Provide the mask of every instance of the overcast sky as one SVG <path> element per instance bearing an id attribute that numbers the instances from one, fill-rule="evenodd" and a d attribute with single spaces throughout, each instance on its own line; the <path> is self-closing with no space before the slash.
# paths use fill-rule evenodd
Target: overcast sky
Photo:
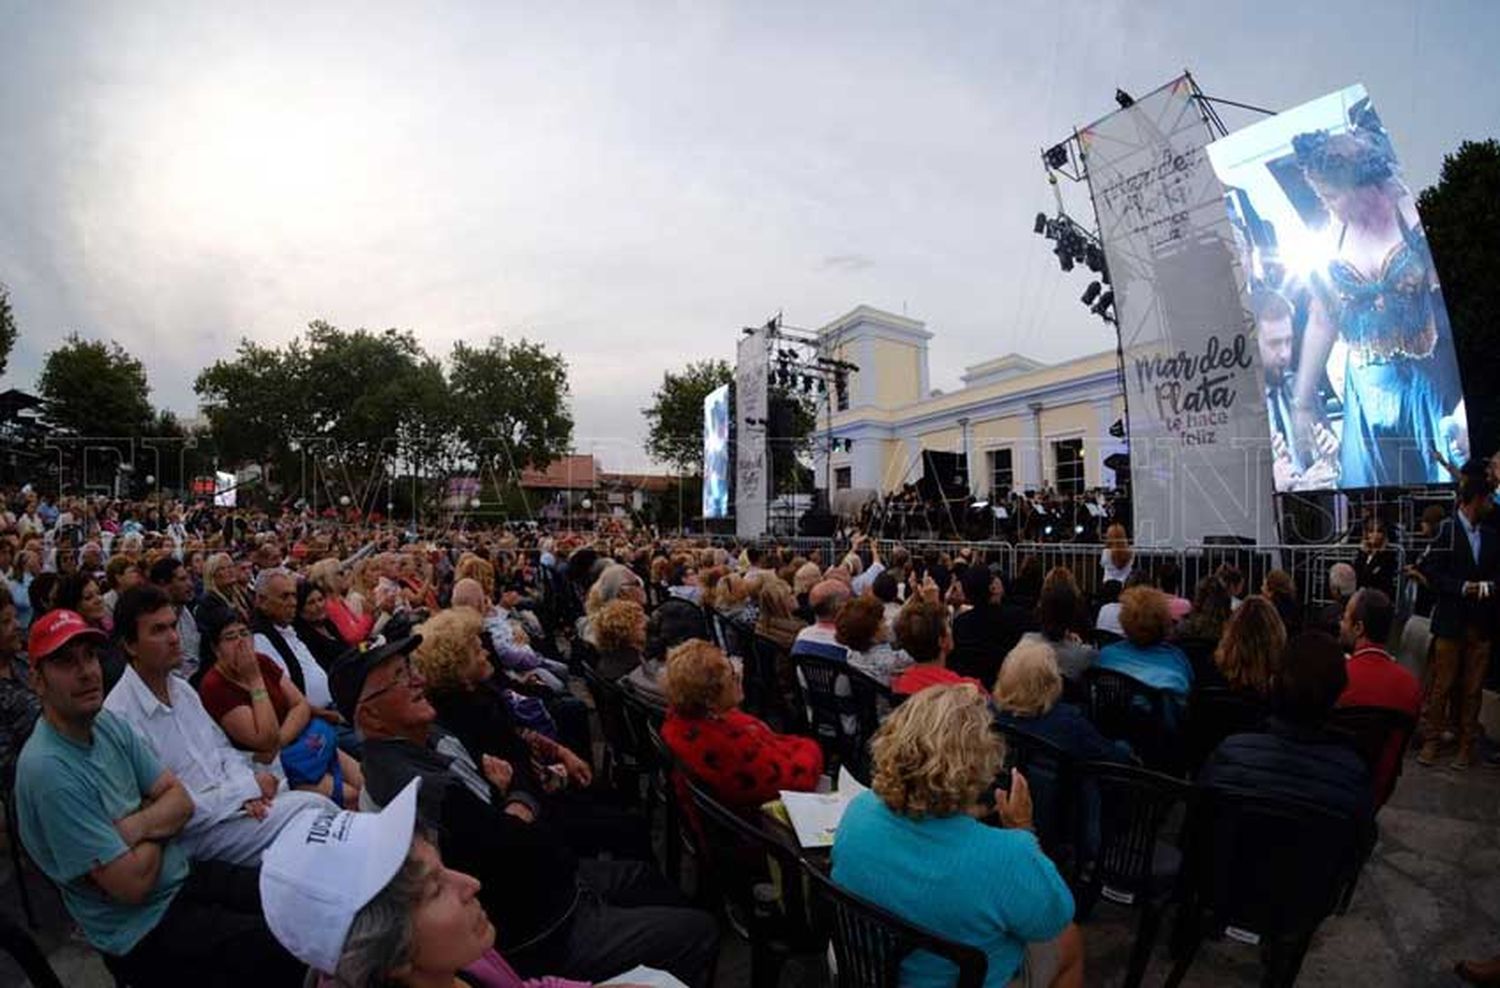
<path id="1" fill-rule="evenodd" d="M 1430 184 L 1459 141 L 1500 135 L 1500 2 L 1481 0 L 1244 3 L 1163 2 L 787 3 L 161 3 L 81 4 L 0 0 L 0 281 L 9 287 L 22 333 L 4 384 L 31 389 L 44 356 L 68 332 L 117 340 L 146 361 L 155 403 L 194 415 L 193 376 L 243 337 L 279 344 L 319 317 L 348 328 L 410 327 L 435 355 L 460 339 L 526 335 L 561 351 L 570 363 L 579 450 L 599 452 L 608 467 L 640 466 L 641 410 L 664 369 L 714 355 L 732 360 L 738 330 L 783 309 L 788 323 L 815 327 L 863 302 L 924 320 L 932 331 L 932 384 L 951 389 L 963 367 L 1013 350 L 1049 361 L 1112 347 L 1111 337 L 1077 300 L 1088 278 L 1062 274 L 1030 223 L 1051 202 L 1037 150 L 1111 110 L 1116 86 L 1145 93 L 1188 67 L 1209 94 L 1280 109 L 1359 81 L 1368 86 L 1416 188 Z M 1254 118 L 1225 112 L 1232 128 Z"/>

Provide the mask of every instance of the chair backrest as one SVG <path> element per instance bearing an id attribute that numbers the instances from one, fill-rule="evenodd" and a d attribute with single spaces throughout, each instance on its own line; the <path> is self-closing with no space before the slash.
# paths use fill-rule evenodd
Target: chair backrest
<path id="1" fill-rule="evenodd" d="M 602 676 L 592 664 L 585 663 L 581 667 L 586 686 L 592 696 L 605 742 L 615 759 L 631 765 L 636 762 L 636 746 L 632 739 L 625 719 L 624 690 L 619 684 Z"/>
<path id="2" fill-rule="evenodd" d="M 1189 824 L 1188 891 L 1215 929 L 1228 928 L 1262 938 L 1288 939 L 1310 935 L 1335 907 L 1357 871 L 1361 844 L 1359 826 L 1353 817 L 1323 806 L 1226 786 L 1209 786 L 1199 789 Z"/>
<path id="3" fill-rule="evenodd" d="M 1353 706 L 1336 708 L 1329 715 L 1326 725 L 1330 731 L 1345 736 L 1362 757 L 1371 771 L 1376 807 L 1382 805 L 1389 797 L 1404 766 L 1404 752 L 1416 728 L 1416 719 L 1401 711 L 1384 707 Z"/>
<path id="4" fill-rule="evenodd" d="M 804 861 L 802 869 L 818 902 L 826 911 L 826 925 L 830 929 L 837 968 L 836 988 L 897 988 L 901 984 L 900 967 L 907 956 L 919 950 L 934 954 L 954 964 L 958 968 L 956 988 L 982 988 L 987 970 L 987 957 L 979 948 L 949 940 L 929 930 L 908 922 L 836 885 L 829 876 Z"/>
<path id="5" fill-rule="evenodd" d="M 1088 699 L 1087 716 L 1106 737 L 1129 741 L 1138 756 L 1148 765 L 1157 766 L 1171 763 L 1175 757 L 1170 745 L 1171 730 L 1167 719 L 1166 694 L 1120 672 L 1095 666 L 1085 672 L 1085 681 Z"/>
<path id="6" fill-rule="evenodd" d="M 1432 639 L 1430 617 L 1411 616 L 1403 625 L 1395 656 L 1399 664 L 1413 673 L 1419 681 L 1423 680 Z"/>
<path id="7" fill-rule="evenodd" d="M 1269 713 L 1266 701 L 1252 694 L 1223 687 L 1202 687 L 1190 694 L 1188 705 L 1185 744 L 1189 768 L 1195 769 L 1201 765 L 1223 740 L 1231 735 L 1259 730 Z"/>
<path id="8" fill-rule="evenodd" d="M 1039 844 L 1065 875 L 1072 869 L 1073 842 L 1078 829 L 1076 816 L 1078 809 L 1076 761 L 1067 751 L 1050 741 L 1008 723 L 1000 727 L 1006 739 L 1005 769 L 1017 768 L 1026 779 L 1033 803 L 1033 821 Z"/>
<path id="9" fill-rule="evenodd" d="M 756 910 L 755 886 L 769 882 L 768 860 L 776 861 L 782 872 L 781 901 L 787 915 L 805 917 L 800 884 L 787 879 L 798 874 L 799 853 L 790 845 L 777 840 L 753 822 L 718 801 L 709 788 L 679 765 L 677 769 L 696 813 L 696 824 L 706 846 L 704 850 L 709 859 L 701 865 L 705 874 L 729 901 L 737 905 L 747 917 Z"/>
<path id="10" fill-rule="evenodd" d="M 844 662 L 808 655 L 792 656 L 805 712 L 814 735 L 827 755 L 850 767 L 860 778 L 868 762 L 868 742 L 878 728 L 881 697 L 886 698 L 889 707 L 890 691 L 877 681 Z"/>
<path id="11" fill-rule="evenodd" d="M 744 658 L 744 675 L 743 682 L 745 694 L 744 709 L 764 719 L 776 708 L 783 705 L 776 701 L 781 688 L 778 670 L 786 651 L 776 641 L 753 633 L 750 639 L 752 646 Z"/>
<path id="12" fill-rule="evenodd" d="M 1092 824 L 1097 823 L 1097 832 L 1079 839 L 1089 850 L 1092 866 L 1087 869 L 1088 882 L 1104 892 L 1107 897 L 1130 905 L 1153 893 L 1159 843 L 1164 826 L 1176 807 L 1189 799 L 1193 788 L 1182 779 L 1130 765 L 1092 761 L 1077 765 L 1081 793 L 1097 804 Z"/>
<path id="13" fill-rule="evenodd" d="M 657 770 L 664 764 L 660 756 L 665 746 L 658 748 L 659 732 L 665 718 L 665 711 L 647 700 L 633 690 L 620 688 L 619 695 L 626 735 L 634 758 L 643 771 L 649 772 Z"/>

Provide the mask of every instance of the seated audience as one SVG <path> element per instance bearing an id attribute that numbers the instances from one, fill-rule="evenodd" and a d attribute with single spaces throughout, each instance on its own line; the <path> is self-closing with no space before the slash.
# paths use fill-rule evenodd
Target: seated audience
<path id="1" fill-rule="evenodd" d="M 415 776 L 423 778 L 417 808 L 424 825 L 434 829 L 451 865 L 484 882 L 478 896 L 512 965 L 525 977 L 549 973 L 596 982 L 641 964 L 668 971 L 695 988 L 705 987 L 717 946 L 717 927 L 712 916 L 682 907 L 682 896 L 640 861 L 578 860 L 559 830 L 547 821 L 534 800 L 510 789 L 515 768 L 503 760 L 487 754 L 476 763 L 458 739 L 435 725 L 436 712 L 425 693 L 425 683 L 407 656 L 422 643 L 417 635 L 344 656 L 331 673 L 336 700 L 364 736 L 364 760 L 371 799 L 380 806 L 393 800 Z"/>
<path id="2" fill-rule="evenodd" d="M 302 581 L 297 585 L 295 618 L 293 626 L 298 638 L 308 649 L 317 663 L 325 672 L 348 647 L 334 623 L 329 619 L 326 604 L 327 599 L 322 589 L 310 581 Z"/>
<path id="3" fill-rule="evenodd" d="M 1005 601 L 1005 589 L 1002 581 L 985 566 L 976 564 L 965 567 L 957 582 L 969 607 L 952 620 L 953 651 L 947 662 L 954 672 L 972 677 L 985 684 L 993 684 L 1003 659 L 1031 626 L 1029 615 L 1023 610 Z"/>
<path id="4" fill-rule="evenodd" d="M 486 755 L 501 759 L 511 767 L 510 784 L 499 787 L 505 796 L 523 795 L 533 802 L 579 853 L 592 854 L 604 851 L 648 861 L 651 855 L 648 829 L 641 817 L 628 815 L 587 791 L 593 780 L 592 766 L 567 747 L 541 733 L 518 724 L 506 692 L 493 681 L 493 672 L 480 638 L 481 618 L 471 609 L 460 607 L 439 612 L 414 629 L 421 642 L 412 654 L 412 663 L 426 685 L 426 696 L 437 713 L 438 726 L 458 739 L 473 762 L 483 765 Z M 617 600 L 606 606 L 636 606 L 631 601 Z"/>
<path id="5" fill-rule="evenodd" d="M 1335 637 L 1340 635 L 1344 615 L 1348 602 L 1358 587 L 1358 579 L 1354 566 L 1341 562 L 1331 565 L 1328 574 L 1328 587 L 1332 600 L 1319 609 L 1314 619 L 1312 630 L 1318 630 Z"/>
<path id="6" fill-rule="evenodd" d="M 1327 731 L 1325 721 L 1348 683 L 1344 655 L 1338 640 L 1318 632 L 1306 632 L 1288 641 L 1272 693 L 1272 714 L 1261 732 L 1232 735 L 1221 743 L 1200 771 L 1200 781 L 1302 800 L 1343 812 L 1367 823 L 1372 818 L 1373 806 L 1370 771 L 1344 737 Z"/>
<path id="7" fill-rule="evenodd" d="M 1028 632 L 1022 636 L 1021 643 L 1043 643 L 1050 647 L 1061 675 L 1070 680 L 1077 680 L 1098 659 L 1098 650 L 1084 642 L 1073 630 L 1082 604 L 1076 588 L 1065 581 L 1056 581 L 1044 587 L 1038 606 L 1039 631 Z"/>
<path id="8" fill-rule="evenodd" d="M 1272 603 L 1281 619 L 1289 636 L 1296 636 L 1302 629 L 1302 610 L 1297 598 L 1296 586 L 1290 574 L 1281 568 L 1268 571 L 1264 580 L 1261 595 Z"/>
<path id="9" fill-rule="evenodd" d="M 1389 638 L 1394 620 L 1394 609 L 1389 598 L 1379 590 L 1363 589 L 1355 592 L 1347 603 L 1340 636 L 1341 642 L 1351 653 L 1346 664 L 1347 684 L 1337 701 L 1338 707 L 1380 707 L 1398 711 L 1416 719 L 1421 711 L 1421 688 L 1415 676 L 1396 661 L 1383 645 Z M 1400 734 L 1394 734 L 1374 771 L 1374 795 L 1377 808 L 1385 803 L 1394 788 L 1403 746 Z"/>
<path id="10" fill-rule="evenodd" d="M 326 558 L 315 563 L 307 570 L 307 580 L 322 592 L 326 619 L 331 623 L 346 646 L 356 646 L 375 631 L 376 616 L 364 609 L 362 597 L 357 603 L 353 592 L 352 570 L 336 558 Z"/>
<path id="11" fill-rule="evenodd" d="M 1263 598 L 1251 598 L 1232 613 L 1213 656 L 1213 665 L 1206 671 L 1212 678 L 1201 685 L 1221 686 L 1264 699 L 1269 699 L 1287 639 L 1286 631 L 1274 607 Z"/>
<path id="12" fill-rule="evenodd" d="M 1125 742 L 1106 739 L 1074 704 L 1059 701 L 1062 695 L 1062 680 L 1053 649 L 1043 641 L 1024 641 L 1010 652 L 1001 666 L 994 694 L 1000 723 L 1018 728 L 1053 743 L 1078 760 L 1131 761 L 1131 750 Z"/>
<path id="13" fill-rule="evenodd" d="M 778 734 L 762 721 L 738 708 L 744 697 L 738 672 L 722 651 L 707 642 L 687 642 L 670 652 L 665 672 L 668 713 L 660 734 L 675 756 L 725 804 L 734 807 L 752 807 L 776 798 L 780 790 L 813 791 L 823 770 L 823 755 L 818 743 L 810 738 Z"/>
<path id="14" fill-rule="evenodd" d="M 847 649 L 848 664 L 888 687 L 893 678 L 912 665 L 911 657 L 891 644 L 891 631 L 885 619 L 884 605 L 871 594 L 853 598 L 847 601 L 836 618 L 836 641 Z"/>
<path id="15" fill-rule="evenodd" d="M 203 665 L 206 670 L 198 690 L 204 707 L 238 749 L 249 752 L 257 765 L 279 764 L 291 788 L 317 792 L 354 809 L 363 781 L 359 763 L 337 747 L 333 725 L 314 716 L 310 704 L 285 671 L 272 660 L 255 652 L 250 631 L 235 612 L 215 602 L 198 610 Z"/>
<path id="16" fill-rule="evenodd" d="M 314 717 L 333 725 L 343 725 L 343 719 L 333 707 L 326 672 L 297 633 L 294 624 L 297 607 L 297 582 L 288 570 L 277 568 L 260 570 L 255 579 L 255 607 L 250 622 L 255 652 L 268 658 L 283 669 L 291 683 L 306 697 Z"/>
<path id="17" fill-rule="evenodd" d="M 642 605 L 646 602 L 644 582 L 629 566 L 612 563 L 605 567 L 589 589 L 585 603 L 585 615 L 578 621 L 577 634 L 593 645 L 592 618 L 603 606 L 618 598 L 633 600 Z"/>
<path id="18" fill-rule="evenodd" d="M 1122 582 L 1110 580 L 1101 585 L 1100 594 L 1101 605 L 1097 613 L 1094 624 L 1096 630 L 1120 637 L 1124 637 L 1124 631 L 1119 618 L 1121 606 L 1120 599 L 1124 586 Z"/>
<path id="19" fill-rule="evenodd" d="M 193 678 L 199 664 L 200 646 L 200 636 L 192 610 L 196 595 L 190 571 L 181 561 L 171 556 L 164 556 L 151 565 L 149 573 L 151 583 L 161 588 L 167 595 L 178 616 L 178 632 L 182 661 L 177 674 L 189 680 Z"/>
<path id="20" fill-rule="evenodd" d="M 14 602 L 4 594 L 0 594 L 0 789 L 7 793 L 12 792 L 15 780 L 16 761 L 41 711 L 41 705 L 37 694 L 26 681 L 25 667 L 21 659 L 22 638 Z"/>
<path id="21" fill-rule="evenodd" d="M 525 640 L 525 633 L 515 627 L 509 616 L 511 611 L 503 605 L 491 605 L 482 588 L 481 581 L 466 576 L 455 583 L 451 597 L 452 606 L 471 609 L 482 617 L 484 634 L 496 661 L 496 672 L 505 674 L 507 680 L 534 683 L 555 694 L 566 694 L 569 671 L 565 663 L 539 655 Z M 501 598 L 514 606 L 518 595 L 514 588 L 508 588 Z"/>
<path id="22" fill-rule="evenodd" d="M 1152 688 L 1166 691 L 1185 698 L 1192 685 L 1193 673 L 1186 657 L 1177 647 L 1166 640 L 1173 627 L 1169 599 L 1162 591 L 1146 586 L 1137 586 L 1124 591 L 1120 601 L 1120 622 L 1125 634 L 1124 640 L 1110 644 L 1101 650 L 1098 662 L 1099 667 L 1123 673 Z"/>
<path id="23" fill-rule="evenodd" d="M 617 682 L 641 668 L 646 635 L 647 616 L 643 607 L 633 600 L 618 599 L 601 607 L 596 613 L 592 623 L 597 651 L 595 669 L 602 677 Z M 648 681 L 660 671 L 659 663 L 651 672 Z"/>
<path id="24" fill-rule="evenodd" d="M 667 569 L 668 597 L 651 613 L 648 623 L 647 643 L 644 653 L 645 658 L 663 661 L 669 650 L 686 641 L 693 639 L 712 641 L 712 636 L 706 615 L 701 605 L 701 594 L 696 571 L 687 555 L 675 559 Z"/>
<path id="25" fill-rule="evenodd" d="M 1192 603 L 1180 595 L 1182 579 L 1181 571 L 1175 560 L 1169 559 L 1161 564 L 1156 573 L 1156 585 L 1168 596 L 1170 612 L 1175 623 L 1182 621 L 1192 609 Z"/>
<path id="26" fill-rule="evenodd" d="M 1193 669 L 1195 681 L 1201 684 L 1212 684 L 1217 676 L 1217 670 L 1209 671 L 1212 666 L 1212 658 L 1232 612 L 1231 601 L 1227 590 L 1218 577 L 1211 575 L 1201 579 L 1196 589 L 1192 610 L 1178 625 L 1176 643 L 1188 657 Z"/>
<path id="27" fill-rule="evenodd" d="M 949 628 L 946 608 L 925 594 L 919 594 L 907 602 L 898 617 L 895 634 L 914 664 L 892 680 L 890 689 L 898 695 L 910 695 L 932 685 L 968 682 L 983 690 L 983 685 L 973 678 L 962 676 L 945 667 L 946 660 L 953 647 L 953 639 Z"/>
<path id="28" fill-rule="evenodd" d="M 797 636 L 807 624 L 797 615 L 797 602 L 789 585 L 778 579 L 766 578 L 762 582 L 758 596 L 759 615 L 755 628 L 757 634 L 774 642 L 782 649 L 789 652 Z"/>
<path id="29" fill-rule="evenodd" d="M 1072 921 L 1075 903 L 1067 885 L 1032 833 L 1032 806 L 1026 782 L 1018 772 L 1011 773 L 1008 789 L 993 793 L 1001 827 L 984 826 L 979 799 L 1000 772 L 1004 751 L 982 691 L 968 684 L 938 686 L 913 696 L 891 714 L 874 737 L 872 788 L 851 801 L 835 834 L 832 877 L 839 885 L 902 918 L 984 951 L 988 959 L 985 986 L 997 988 L 1012 984 L 1071 986 L 1083 985 L 1082 939 Z M 954 969 L 951 963 L 919 950 L 902 961 L 899 984 L 921 988 L 953 985 Z"/>
<path id="30" fill-rule="evenodd" d="M 138 985 L 197 988 L 212 971 L 220 984 L 260 988 L 301 983 L 303 967 L 273 939 L 260 912 L 255 871 L 211 860 L 192 865 L 178 835 L 194 816 L 194 803 L 182 783 L 154 757 L 146 743 L 125 721 L 105 709 L 99 650 L 105 634 L 71 610 L 57 609 L 33 621 L 28 646 L 32 682 L 41 699 L 42 713 L 19 758 L 15 796 L 21 837 L 30 857 L 59 889 L 68 912 L 120 981 Z"/>
<path id="31" fill-rule="evenodd" d="M 309 792 L 284 792 L 284 779 L 266 766 L 255 766 L 245 754 L 234 747 L 203 706 L 196 692 L 175 672 L 182 661 L 176 610 L 162 589 L 148 583 L 126 591 L 116 605 L 116 623 L 129 664 L 105 700 L 103 708 L 131 725 L 151 752 L 182 783 L 193 802 L 193 814 L 177 838 L 190 857 L 248 865 L 258 864 L 262 852 L 295 815 L 309 809 L 334 808 L 325 797 Z"/>
<path id="32" fill-rule="evenodd" d="M 417 779 L 413 779 L 391 804 L 378 813 L 313 815 L 298 821 L 268 852 L 260 881 L 267 926 L 287 949 L 321 975 L 313 988 L 341 988 L 345 986 L 433 986 L 474 985 L 480 988 L 588 988 L 588 983 L 548 977 L 525 982 L 494 948 L 497 931 L 484 913 L 479 880 L 446 867 L 431 839 L 416 825 Z M 327 884 L 359 890 L 326 906 L 322 894 Z"/>
<path id="33" fill-rule="evenodd" d="M 797 635 L 791 651 L 793 658 L 804 655 L 840 661 L 847 660 L 847 648 L 837 641 L 837 616 L 852 595 L 848 586 L 841 581 L 825 579 L 814 586 L 809 594 L 809 604 L 816 622 L 801 630 Z"/>
<path id="34" fill-rule="evenodd" d="M 815 562 L 806 562 L 795 572 L 792 584 L 793 592 L 797 602 L 796 615 L 803 620 L 804 625 L 813 623 L 816 619 L 810 603 L 810 594 L 813 587 L 823 579 L 821 567 Z"/>

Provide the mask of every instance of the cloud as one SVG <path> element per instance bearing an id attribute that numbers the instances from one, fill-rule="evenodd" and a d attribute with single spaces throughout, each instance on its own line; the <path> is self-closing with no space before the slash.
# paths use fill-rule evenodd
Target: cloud
<path id="1" fill-rule="evenodd" d="M 822 259 L 821 268 L 828 269 L 855 272 L 872 267 L 875 263 L 874 259 L 859 253 L 847 253 L 826 256 Z"/>

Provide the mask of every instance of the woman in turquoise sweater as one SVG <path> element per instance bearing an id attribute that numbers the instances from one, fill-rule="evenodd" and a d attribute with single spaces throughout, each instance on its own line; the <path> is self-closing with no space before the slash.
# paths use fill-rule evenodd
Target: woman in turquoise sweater
<path id="1" fill-rule="evenodd" d="M 833 880 L 850 891 L 940 935 L 984 950 L 988 959 L 986 988 L 1083 985 L 1082 939 L 1072 921 L 1074 902 L 1068 887 L 1031 832 L 1031 802 L 1024 777 L 1013 771 L 1009 789 L 994 792 L 1000 827 L 981 823 L 980 795 L 995 778 L 1002 764 L 1003 742 L 992 729 L 992 716 L 984 693 L 969 684 L 933 686 L 912 696 L 892 713 L 873 739 L 872 789 L 852 801 L 839 826 L 833 849 Z M 951 988 L 957 971 L 952 964 L 927 952 L 916 952 L 903 963 L 900 984 L 917 988 Z"/>

